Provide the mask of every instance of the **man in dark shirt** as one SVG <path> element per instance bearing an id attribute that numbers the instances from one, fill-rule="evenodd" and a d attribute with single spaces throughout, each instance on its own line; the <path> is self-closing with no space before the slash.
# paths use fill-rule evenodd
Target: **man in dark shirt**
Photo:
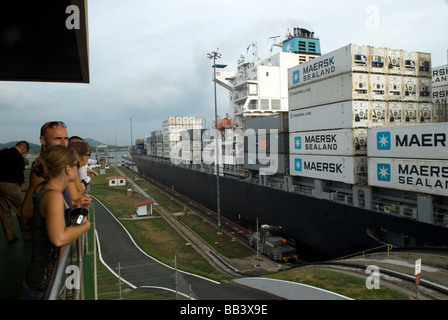
<path id="1" fill-rule="evenodd" d="M 25 179 L 24 175 L 25 165 L 23 155 L 29 151 L 29 144 L 25 141 L 20 141 L 14 147 L 6 149 L 0 150 L 0 217 L 7 242 L 14 242 L 17 238 L 14 231 L 13 223 L 11 213 L 11 208 L 19 216 L 23 200 L 23 195 L 20 188 Z"/>

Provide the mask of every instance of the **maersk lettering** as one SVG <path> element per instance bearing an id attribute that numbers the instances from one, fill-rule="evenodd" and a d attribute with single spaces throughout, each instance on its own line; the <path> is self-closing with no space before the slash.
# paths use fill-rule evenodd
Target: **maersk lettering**
<path id="1" fill-rule="evenodd" d="M 448 180 L 443 181 L 438 179 L 434 181 L 429 180 L 431 179 L 408 177 L 401 176 L 399 177 L 398 178 L 398 183 L 410 186 L 425 187 L 433 189 L 437 189 L 437 188 L 445 190 L 448 190 Z"/>
<path id="2" fill-rule="evenodd" d="M 428 177 L 437 177 L 448 178 L 448 167 L 423 165 L 403 165 L 399 164 L 398 167 L 398 174 L 403 175 L 414 175 Z"/>
<path id="3" fill-rule="evenodd" d="M 330 57 L 332 58 L 327 58 L 322 61 L 316 62 L 304 67 L 302 72 L 303 76 L 303 81 L 306 81 L 314 79 L 314 78 L 318 78 L 324 75 L 334 73 L 335 71 L 334 61 L 334 57 Z"/>
<path id="4" fill-rule="evenodd" d="M 337 144 L 315 144 L 311 143 L 309 144 L 305 144 L 304 147 L 305 150 L 338 150 L 338 148 Z"/>
<path id="5" fill-rule="evenodd" d="M 398 135 L 395 136 L 396 147 L 410 147 L 414 146 L 423 147 L 439 147 L 437 146 L 445 147 L 447 139 L 446 133 L 430 133 L 424 134 L 419 135 L 415 134 L 411 135 L 404 135 L 401 137 Z"/>
<path id="6" fill-rule="evenodd" d="M 326 135 L 317 135 L 305 136 L 305 142 L 308 143 L 328 143 L 332 142 L 336 143 L 336 134 L 328 134 Z"/>
<path id="7" fill-rule="evenodd" d="M 342 175 L 342 169 L 341 171 L 342 164 L 329 163 L 321 162 L 312 162 L 304 161 L 303 166 L 304 170 L 317 171 L 335 173 L 341 173 Z"/>

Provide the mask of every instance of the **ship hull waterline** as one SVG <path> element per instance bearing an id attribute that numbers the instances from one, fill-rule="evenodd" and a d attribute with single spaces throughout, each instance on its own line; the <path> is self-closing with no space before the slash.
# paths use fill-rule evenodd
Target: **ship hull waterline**
<path id="1" fill-rule="evenodd" d="M 257 217 L 260 224 L 267 224 L 281 226 L 284 233 L 299 243 L 314 249 L 317 256 L 329 259 L 340 257 L 380 246 L 387 243 L 391 243 L 396 247 L 448 247 L 448 228 L 434 225 L 392 215 L 364 209 L 331 201 L 298 194 L 246 182 L 232 178 L 220 176 L 220 211 L 222 216 L 245 227 L 254 227 Z M 147 156 L 133 155 L 133 160 L 138 168 L 138 172 L 144 176 L 154 179 L 177 192 L 210 209 L 216 211 L 216 175 L 202 172 L 171 164 L 153 160 Z"/>

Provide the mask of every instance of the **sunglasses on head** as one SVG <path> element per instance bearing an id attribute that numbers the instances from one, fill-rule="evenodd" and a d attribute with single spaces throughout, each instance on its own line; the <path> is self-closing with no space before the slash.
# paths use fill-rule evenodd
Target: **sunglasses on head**
<path id="1" fill-rule="evenodd" d="M 55 128 L 60 125 L 65 128 L 67 128 L 66 124 L 64 122 L 60 121 L 50 121 L 52 122 L 48 122 L 42 126 L 41 131 L 41 136 L 43 136 L 46 130 L 46 129 L 51 128 Z"/>

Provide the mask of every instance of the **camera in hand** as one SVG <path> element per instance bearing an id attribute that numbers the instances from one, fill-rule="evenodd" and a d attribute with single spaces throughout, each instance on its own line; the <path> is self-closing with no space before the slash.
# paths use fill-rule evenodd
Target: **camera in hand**
<path id="1" fill-rule="evenodd" d="M 83 222 L 84 217 L 88 215 L 88 210 L 82 207 L 77 207 L 79 208 L 67 209 L 65 211 L 66 225 L 69 226 L 79 225 Z"/>

